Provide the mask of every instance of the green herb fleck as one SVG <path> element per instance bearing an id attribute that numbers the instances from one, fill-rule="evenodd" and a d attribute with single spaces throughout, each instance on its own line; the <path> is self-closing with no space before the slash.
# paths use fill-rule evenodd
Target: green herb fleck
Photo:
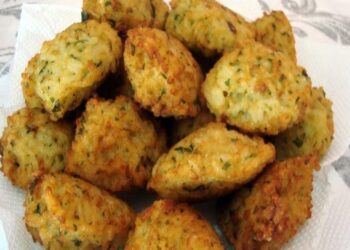
<path id="1" fill-rule="evenodd" d="M 225 82 L 226 87 L 227 86 L 230 86 L 230 80 L 232 79 L 227 79 Z"/>
<path id="2" fill-rule="evenodd" d="M 79 61 L 79 58 L 78 58 L 72 54 L 70 54 L 71 55 L 69 56 L 75 60 Z"/>
<path id="3" fill-rule="evenodd" d="M 158 101 L 162 99 L 163 95 L 166 94 L 166 90 L 163 88 L 162 87 L 160 94 L 158 98 Z"/>
<path id="4" fill-rule="evenodd" d="M 52 111 L 53 112 L 55 113 L 60 111 L 61 109 L 61 105 L 59 101 L 57 100 L 56 99 L 56 103 L 55 103 L 53 108 Z"/>
<path id="5" fill-rule="evenodd" d="M 105 4 L 105 8 L 106 7 L 111 5 L 111 1 L 105 1 L 104 6 Z"/>
<path id="6" fill-rule="evenodd" d="M 225 170 L 228 170 L 231 166 L 232 165 L 228 162 L 225 162 L 223 166 L 224 171 Z"/>
<path id="7" fill-rule="evenodd" d="M 194 148 L 193 144 L 190 144 L 189 147 L 182 147 L 182 146 L 175 148 L 175 152 L 176 151 L 180 153 L 192 153 L 194 149 Z"/>
<path id="8" fill-rule="evenodd" d="M 46 68 L 48 64 L 48 61 L 44 61 L 44 65 L 39 72 L 39 74 L 43 73 Z"/>
<path id="9" fill-rule="evenodd" d="M 96 67 L 100 67 L 102 65 L 102 61 L 100 61 L 96 63 L 95 64 Z"/>
<path id="10" fill-rule="evenodd" d="M 76 247 L 79 247 L 81 245 L 82 241 L 78 239 L 73 239 L 72 241 Z"/>
<path id="11" fill-rule="evenodd" d="M 34 213 L 37 214 L 41 215 L 41 211 L 40 204 L 37 204 L 36 209 L 35 207 Z"/>
<path id="12" fill-rule="evenodd" d="M 249 154 L 249 155 L 244 158 L 246 159 L 250 159 L 256 156 L 253 152 L 252 154 Z"/>
<path id="13" fill-rule="evenodd" d="M 88 13 L 87 13 L 83 11 L 81 13 L 81 19 L 83 23 L 84 21 L 88 20 L 89 16 L 88 18 Z"/>
<path id="14" fill-rule="evenodd" d="M 205 190 L 206 189 L 205 185 L 201 184 L 193 188 L 192 187 L 188 187 L 184 186 L 183 189 L 184 190 L 188 192 L 198 192 L 196 191 L 200 192 Z"/>
<path id="15" fill-rule="evenodd" d="M 302 139 L 298 137 L 296 137 L 293 141 L 293 142 L 299 149 L 303 144 L 304 143 Z"/>

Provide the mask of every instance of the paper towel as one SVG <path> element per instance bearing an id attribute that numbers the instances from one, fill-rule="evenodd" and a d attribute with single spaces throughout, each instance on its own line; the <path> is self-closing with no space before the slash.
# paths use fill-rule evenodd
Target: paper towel
<path id="1" fill-rule="evenodd" d="M 350 48 L 341 47 L 336 45 L 323 44 L 303 39 L 297 39 L 298 60 L 301 65 L 305 66 L 315 85 L 323 85 L 328 96 L 334 103 L 335 134 L 332 146 L 322 163 L 322 171 L 315 174 L 313 198 L 313 215 L 298 234 L 285 248 L 290 249 L 346 249 L 348 242 L 344 238 L 350 234 L 350 216 L 347 212 L 350 208 L 350 192 L 346 187 L 341 185 L 342 180 L 335 177 L 332 169 L 327 166 L 342 155 L 350 143 L 350 118 L 349 114 L 350 104 L 347 100 L 350 96 L 350 88 L 347 88 L 347 83 L 350 79 L 350 72 L 347 68 L 350 63 Z M 2 91 L 6 91 L 6 107 L 0 107 L 0 134 L 5 123 L 5 117 L 24 104 L 20 84 L 21 74 L 30 58 L 39 51 L 41 45 L 44 40 L 52 39 L 57 32 L 61 31 L 74 22 L 80 21 L 80 7 L 55 6 L 40 4 L 24 4 L 22 13 L 11 80 Z M 32 242 L 30 235 L 26 231 L 22 220 L 23 214 L 23 192 L 12 186 L 6 178 L 0 175 L 0 249 L 34 249 L 40 247 Z M 248 1 L 223 1 L 223 3 L 252 20 L 262 14 L 256 1 Z M 195 205 L 198 209 L 202 211 L 211 222 L 215 224 L 214 202 Z M 139 210 L 146 203 L 138 201 L 139 196 L 128 198 L 131 204 Z M 333 175 L 333 182 L 328 182 L 326 177 Z M 342 222 L 349 222 L 345 227 Z M 337 199 L 343 202 L 334 203 Z M 330 213 L 338 210 L 338 214 Z"/>

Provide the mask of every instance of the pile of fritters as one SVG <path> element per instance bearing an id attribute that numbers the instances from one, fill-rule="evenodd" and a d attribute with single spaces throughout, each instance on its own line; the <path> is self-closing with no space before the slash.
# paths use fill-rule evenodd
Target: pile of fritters
<path id="1" fill-rule="evenodd" d="M 24 221 L 33 238 L 47 249 L 124 249 L 224 249 L 223 245 L 214 229 L 188 202 L 218 198 L 218 221 L 222 231 L 235 249 L 280 249 L 298 230 L 311 215 L 312 202 L 311 198 L 313 171 L 319 169 L 319 162 L 330 146 L 334 131 L 331 104 L 321 87 L 313 87 L 306 70 L 298 65 L 292 28 L 283 12 L 273 11 L 251 23 L 214 0 L 171 0 L 170 7 L 161 0 L 84 0 L 81 23 L 73 24 L 42 45 L 40 52 L 30 60 L 22 76 L 22 86 L 26 107 L 10 116 L 0 142 L 2 170 L 12 183 L 27 192 Z M 116 196 L 117 191 L 129 193 L 142 188 L 158 194 L 159 199 L 139 214 Z"/>

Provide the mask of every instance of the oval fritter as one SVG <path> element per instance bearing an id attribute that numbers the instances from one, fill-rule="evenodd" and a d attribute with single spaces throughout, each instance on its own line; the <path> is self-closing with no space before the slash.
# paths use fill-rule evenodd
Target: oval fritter
<path id="1" fill-rule="evenodd" d="M 76 175 L 98 186 L 111 191 L 125 191 L 137 187 L 141 188 L 145 186 L 151 174 L 151 170 L 153 165 L 160 155 L 165 149 L 165 137 L 161 130 L 157 131 L 153 123 L 145 117 L 141 110 L 128 98 L 123 96 L 119 96 L 113 101 L 101 100 L 96 98 L 90 99 L 87 103 L 86 110 L 77 123 L 77 131 L 70 151 L 68 157 L 68 162 L 65 171 Z"/>
<path id="2" fill-rule="evenodd" d="M 129 31 L 125 46 L 124 57 L 124 62 L 129 79 L 135 92 L 134 98 L 138 102 L 145 108 L 151 110 L 155 116 L 160 116 L 164 117 L 169 116 L 181 117 L 188 116 L 195 116 L 199 110 L 199 91 L 203 78 L 201 70 L 199 66 L 190 53 L 178 40 L 168 35 L 163 31 L 157 29 L 147 28 L 136 28 Z"/>
<path id="3" fill-rule="evenodd" d="M 252 133 L 259 133 L 273 135 L 283 131 L 301 121 L 311 98 L 311 82 L 305 70 L 298 66 L 283 53 L 274 51 L 266 47 L 259 43 L 253 42 L 247 44 L 243 47 L 226 54 L 218 61 L 214 67 L 208 74 L 202 86 L 202 90 L 207 102 L 209 109 L 220 119 L 240 128 L 241 130 Z"/>
<path id="4" fill-rule="evenodd" d="M 116 30 L 124 32 L 131 28 L 139 26 L 152 26 L 160 29 L 164 28 L 165 21 L 169 9 L 166 3 L 162 0 L 106 0 L 102 1 L 96 0 L 83 0 L 83 18 L 92 19 L 109 22 Z"/>
<path id="5" fill-rule="evenodd" d="M 314 88 L 312 90 L 312 99 L 309 107 L 302 122 L 279 134 L 274 139 L 274 144 L 276 145 L 277 159 L 284 159 L 296 156 L 305 156 L 310 154 L 314 154 L 321 158 L 326 153 L 332 142 L 334 130 L 332 106 L 332 102 L 328 99 L 326 97 L 322 87 Z"/>
<path id="6" fill-rule="evenodd" d="M 251 138 L 235 131 L 226 129 L 225 124 L 221 123 L 209 123 L 209 124 L 197 130 L 186 137 L 172 147 L 168 153 L 161 156 L 155 165 L 152 171 L 152 176 L 148 184 L 148 188 L 156 191 L 161 197 L 184 200 L 196 200 L 220 196 L 228 193 L 254 178 L 266 165 L 274 160 L 275 156 L 275 150 L 273 144 L 265 144 L 262 138 L 258 137 Z"/>
<path id="7" fill-rule="evenodd" d="M 314 169 L 319 169 L 319 164 L 315 158 L 311 157 L 301 157 L 297 158 L 292 158 L 282 162 L 277 162 L 272 165 L 267 167 L 265 171 L 253 184 L 251 188 L 244 188 L 234 193 L 227 204 L 219 208 L 219 224 L 224 234 L 233 245 L 236 250 L 255 249 L 280 249 L 288 240 L 294 236 L 307 219 L 311 217 L 311 209 L 312 205 L 311 200 L 313 173 Z"/>
<path id="8" fill-rule="evenodd" d="M 176 37 L 192 50 L 199 52 L 206 56 L 211 56 L 232 50 L 234 48 L 239 44 L 244 44 L 246 40 L 254 40 L 255 33 L 253 25 L 249 23 L 241 16 L 226 8 L 214 0 L 172 0 L 170 4 L 172 8 L 166 22 L 166 32 Z"/>
<path id="9" fill-rule="evenodd" d="M 8 125 L 4 131 L 0 142 L 2 158 L 2 170 L 5 176 L 9 178 L 14 185 L 24 189 L 28 188 L 34 179 L 46 173 L 62 172 L 65 166 L 67 154 L 73 138 L 73 126 L 65 122 L 53 122 L 49 120 L 48 114 L 43 111 L 36 109 L 31 110 L 27 108 L 23 108 L 8 117 L 7 122 Z"/>
<path id="10" fill-rule="evenodd" d="M 202 127 L 210 122 L 215 121 L 215 116 L 209 112 L 210 111 L 202 107 L 201 110 L 196 117 L 192 118 L 186 118 L 182 119 L 174 120 L 171 125 L 171 130 L 170 134 L 171 140 L 171 144 L 175 144 L 183 138 L 188 135 L 192 132 Z"/>
<path id="11" fill-rule="evenodd" d="M 41 243 L 47 249 L 57 250 L 60 249 L 119 249 L 125 242 L 128 233 L 134 224 L 135 214 L 127 204 L 111 195 L 84 181 L 64 174 L 56 174 L 54 175 L 46 175 L 39 181 L 27 195 L 25 202 L 25 215 L 24 219 L 27 229 L 32 235 L 34 240 Z"/>
<path id="12" fill-rule="evenodd" d="M 134 230 L 130 232 L 125 249 L 128 250 L 166 250 L 170 249 L 175 250 L 180 250 L 184 249 L 193 250 L 218 249 L 222 250 L 224 249 L 217 235 L 211 225 L 191 207 L 184 203 L 176 203 L 175 201 L 167 200 L 160 200 L 154 202 L 151 207 L 148 208 L 136 217 L 135 228 Z"/>
<path id="13" fill-rule="evenodd" d="M 295 62 L 298 60 L 296 60 L 295 41 L 293 31 L 291 25 L 288 20 L 285 14 L 281 11 L 273 11 L 268 14 L 264 13 L 264 16 L 256 20 L 254 23 L 256 30 L 256 40 L 269 47 L 275 50 L 280 51 L 288 55 L 289 58 Z"/>
<path id="14" fill-rule="evenodd" d="M 90 21 L 82 23 L 75 23 L 59 34 L 52 40 L 44 42 L 39 53 L 28 64 L 22 76 L 22 87 L 27 106 L 31 108 L 44 107 L 50 115 L 51 119 L 56 120 L 61 119 L 66 112 L 74 109 L 97 88 L 99 84 L 109 72 L 115 72 L 122 54 L 122 43 L 116 32 L 106 23 L 99 23 L 95 21 Z"/>

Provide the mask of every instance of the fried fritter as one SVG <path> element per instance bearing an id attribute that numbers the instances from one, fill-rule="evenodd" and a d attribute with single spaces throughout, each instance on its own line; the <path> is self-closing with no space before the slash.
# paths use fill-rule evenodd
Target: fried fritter
<path id="1" fill-rule="evenodd" d="M 73 126 L 63 121 L 57 122 L 50 121 L 48 114 L 43 111 L 36 109 L 29 110 L 28 108 L 23 108 L 8 117 L 7 122 L 8 126 L 5 129 L 0 142 L 2 154 L 2 170 L 5 176 L 9 178 L 14 185 L 26 190 L 35 178 L 47 173 L 62 172 L 65 166 L 67 155 L 69 149 L 73 138 Z"/>
<path id="2" fill-rule="evenodd" d="M 175 201 L 167 200 L 160 200 L 154 202 L 152 206 L 147 209 L 137 216 L 134 230 L 130 232 L 126 245 L 125 250 L 169 250 L 167 249 L 177 250 L 188 249 L 186 250 L 224 249 L 217 235 L 211 225 L 191 207 L 184 203 L 176 203 Z"/>
<path id="3" fill-rule="evenodd" d="M 134 226 L 135 214 L 127 204 L 111 195 L 84 181 L 64 174 L 44 175 L 27 195 L 25 202 L 25 215 L 24 219 L 27 229 L 32 235 L 34 240 L 42 244 L 47 249 L 55 250 L 63 249 L 67 250 L 72 249 L 118 249 L 125 243 L 129 230 Z"/>
<path id="4" fill-rule="evenodd" d="M 295 42 L 293 31 L 288 19 L 282 11 L 273 11 L 269 14 L 264 13 L 264 16 L 256 20 L 254 23 L 256 30 L 256 40 L 269 47 L 275 50 L 280 51 L 288 55 L 291 60 L 295 62 L 297 61 L 296 57 Z"/>
<path id="5" fill-rule="evenodd" d="M 151 110 L 155 116 L 163 116 L 161 117 L 173 116 L 177 117 L 194 116 L 199 112 L 199 92 L 203 77 L 200 67 L 191 54 L 178 40 L 168 35 L 163 31 L 157 29 L 147 28 L 136 28 L 129 31 L 125 46 L 124 57 L 124 62 L 128 77 L 135 92 L 134 99 L 145 108 Z"/>
<path id="6" fill-rule="evenodd" d="M 257 42 L 247 43 L 244 47 L 243 47 L 225 55 L 219 60 L 207 76 L 202 86 L 202 90 L 207 102 L 209 109 L 215 114 L 217 118 L 237 127 L 246 132 L 273 135 L 277 134 L 301 121 L 306 109 L 310 102 L 311 98 L 311 82 L 305 70 L 298 66 L 283 53 L 274 51 Z"/>
<path id="7" fill-rule="evenodd" d="M 123 191 L 130 190 L 136 187 L 141 188 L 145 186 L 151 174 L 151 170 L 153 165 L 161 154 L 165 151 L 165 137 L 161 130 L 156 132 L 155 126 L 129 98 L 122 96 L 118 96 L 115 101 L 106 101 L 95 98 L 89 100 L 84 113 L 77 123 L 77 131 L 70 151 L 68 157 L 68 162 L 65 171 L 76 175 L 102 188 L 112 191 Z"/>
<path id="8" fill-rule="evenodd" d="M 254 178 L 266 165 L 274 160 L 275 156 L 275 150 L 273 145 L 264 143 L 263 139 L 259 137 L 250 138 L 233 130 L 227 130 L 225 124 L 221 123 L 209 123 L 209 124 L 195 131 L 173 146 L 168 153 L 161 156 L 155 165 L 152 171 L 152 176 L 148 184 L 148 188 L 156 191 L 161 197 L 184 200 L 198 200 L 220 196 L 228 193 Z"/>
<path id="9" fill-rule="evenodd" d="M 302 122 L 284 132 L 281 133 L 274 138 L 274 143 L 276 146 L 277 158 L 284 159 L 296 156 L 305 156 L 310 154 L 314 154 L 321 158 L 327 151 L 330 146 L 333 139 L 334 130 L 332 106 L 332 102 L 326 98 L 325 93 L 322 87 L 314 88 L 312 90 L 312 99 L 311 104 L 307 110 L 304 118 Z"/>
<path id="10" fill-rule="evenodd" d="M 104 21 L 109 22 L 117 31 L 125 32 L 129 29 L 139 26 L 146 26 L 155 27 L 160 29 L 164 29 L 165 22 L 169 9 L 166 3 L 162 0 L 106 0 L 102 1 L 94 0 L 83 0 L 83 7 L 82 11 L 83 19 L 94 19 L 100 21 Z"/>
<path id="11" fill-rule="evenodd" d="M 188 135 L 192 132 L 202 127 L 210 122 L 215 121 L 215 116 L 209 112 L 210 111 L 205 108 L 201 108 L 200 112 L 196 117 L 192 118 L 186 118 L 182 119 L 174 120 L 171 125 L 171 143 L 174 144 L 181 140 L 183 138 Z"/>
<path id="12" fill-rule="evenodd" d="M 22 76 L 22 87 L 27 106 L 31 108 L 44 107 L 47 112 L 50 113 L 50 118 L 56 120 L 61 119 L 66 112 L 74 109 L 95 90 L 109 72 L 115 72 L 122 54 L 122 43 L 116 32 L 106 23 L 99 23 L 95 21 L 88 21 L 88 22 L 72 24 L 67 29 L 60 33 L 52 40 L 44 42 L 39 53 L 28 64 Z"/>
<path id="13" fill-rule="evenodd" d="M 253 25 L 249 23 L 241 16 L 229 9 L 223 6 L 214 0 L 172 0 L 170 4 L 172 8 L 166 22 L 166 32 L 176 37 L 192 50 L 199 52 L 208 57 L 223 53 L 231 50 L 239 44 L 244 44 L 246 40 L 254 40 L 255 33 Z"/>
<path id="14" fill-rule="evenodd" d="M 219 224 L 225 235 L 234 246 L 235 250 L 256 249 L 262 249 L 266 250 L 279 249 L 292 237 L 296 234 L 298 230 L 311 215 L 311 198 L 313 174 L 314 169 L 319 170 L 319 164 L 316 157 L 306 157 L 292 158 L 281 162 L 277 162 L 266 168 L 262 175 L 258 177 L 251 188 L 244 188 L 234 193 L 229 202 L 223 209 L 219 207 Z"/>

